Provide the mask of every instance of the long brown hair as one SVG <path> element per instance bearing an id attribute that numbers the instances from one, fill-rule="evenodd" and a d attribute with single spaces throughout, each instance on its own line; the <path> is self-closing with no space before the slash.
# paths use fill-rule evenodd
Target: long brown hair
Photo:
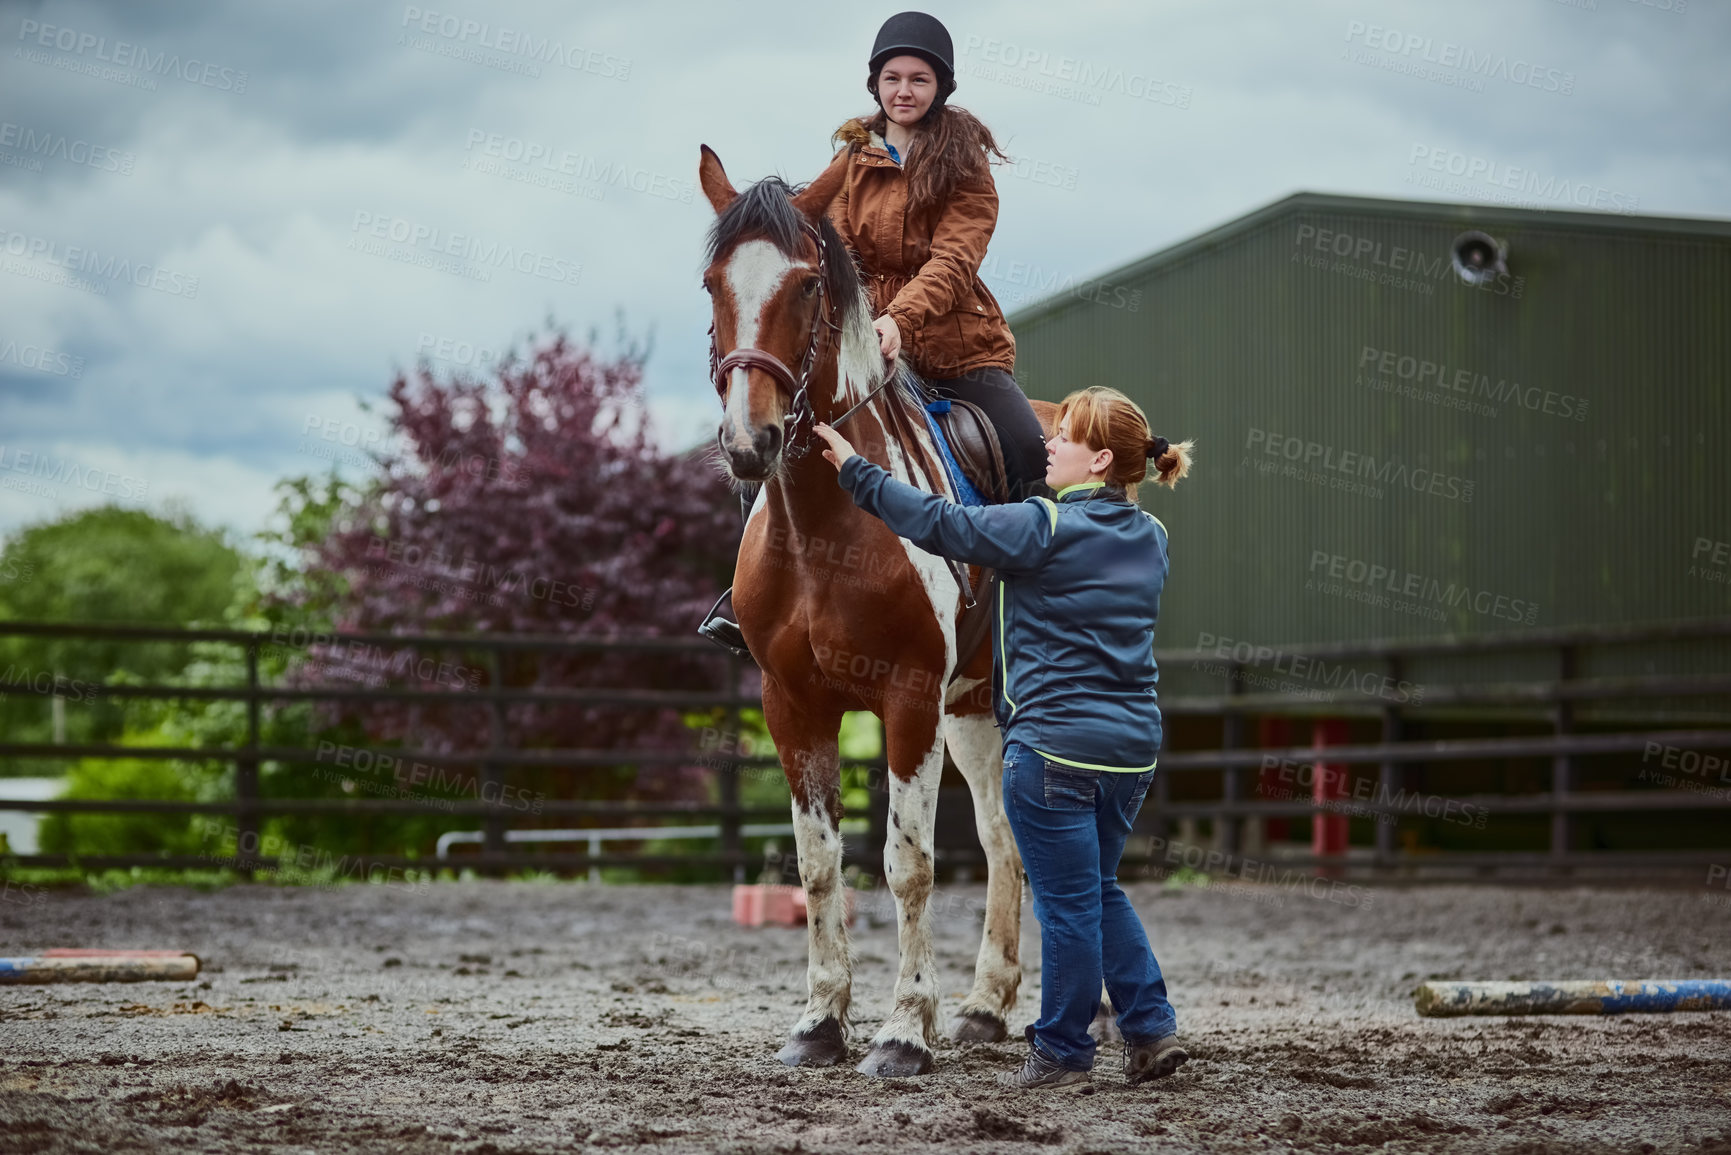
<path id="1" fill-rule="evenodd" d="M 988 127 L 964 108 L 947 103 L 929 112 L 913 128 L 913 138 L 902 166 L 908 182 L 910 205 L 919 209 L 943 203 L 958 185 L 988 182 L 990 157 L 1005 161 L 1009 159 L 1000 149 Z M 876 114 L 844 124 L 833 139 L 855 148 L 863 141 L 849 130 L 849 125 L 858 125 L 882 137 L 890 120 L 881 107 Z"/>
<path id="2" fill-rule="evenodd" d="M 1147 417 L 1139 406 L 1120 391 L 1108 387 L 1096 386 L 1070 393 L 1060 404 L 1053 422 L 1056 429 L 1069 417 L 1069 437 L 1095 450 L 1112 449 L 1113 458 L 1105 479 L 1108 484 L 1124 488 L 1128 499 L 1135 502 L 1138 483 L 1146 479 L 1151 458 L 1157 474 L 1157 483 L 1172 487 L 1187 475 L 1191 466 L 1194 441 L 1160 444 L 1165 439 L 1153 437 Z"/>

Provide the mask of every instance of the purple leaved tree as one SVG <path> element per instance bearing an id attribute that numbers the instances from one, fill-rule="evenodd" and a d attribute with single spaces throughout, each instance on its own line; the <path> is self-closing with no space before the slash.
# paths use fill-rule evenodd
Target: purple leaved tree
<path id="1" fill-rule="evenodd" d="M 642 396 L 642 354 L 630 350 L 611 361 L 555 332 L 534 344 L 527 358 L 506 360 L 489 379 L 439 378 L 424 364 L 393 382 L 389 392 L 393 449 L 381 455 L 382 480 L 358 508 L 338 520 L 305 560 L 339 580 L 335 625 L 346 631 L 565 635 L 574 638 L 657 635 L 686 639 L 731 575 L 739 534 L 738 502 L 706 458 L 664 453 L 654 443 Z M 386 702 L 343 707 L 342 720 L 359 724 L 372 740 L 443 750 L 480 750 L 488 742 L 488 714 L 469 692 L 492 681 L 484 650 L 429 651 L 383 646 L 324 647 L 307 666 L 331 678 L 454 691 L 470 705 Z M 716 689 L 723 661 L 705 654 L 505 652 L 499 677 L 509 687 Z M 686 749 L 692 737 L 675 710 L 609 706 L 513 704 L 506 715 L 511 745 L 530 748 Z M 552 797 L 698 798 L 709 788 L 706 774 L 695 768 L 646 765 L 511 773 Z"/>

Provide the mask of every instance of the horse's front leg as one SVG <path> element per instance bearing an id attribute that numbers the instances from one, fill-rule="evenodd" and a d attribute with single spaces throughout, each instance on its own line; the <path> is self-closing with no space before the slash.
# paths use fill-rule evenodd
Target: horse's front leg
<path id="1" fill-rule="evenodd" d="M 841 716 L 822 720 L 794 710 L 766 678 L 764 692 L 765 719 L 780 755 L 792 796 L 792 813 L 801 882 L 807 897 L 808 1003 L 777 1058 L 789 1066 L 832 1066 L 845 1059 L 852 976 L 843 887 L 838 736 Z"/>
<path id="2" fill-rule="evenodd" d="M 912 705 L 885 718 L 886 747 L 889 758 L 889 825 L 884 854 L 884 878 L 896 900 L 899 964 L 893 1011 L 875 1036 L 870 1051 L 856 1069 L 871 1076 L 902 1076 L 924 1074 L 932 1069 L 939 999 L 938 971 L 933 947 L 929 903 L 934 881 L 934 829 L 938 788 L 943 766 L 943 739 L 936 700 L 929 705 Z"/>
<path id="3" fill-rule="evenodd" d="M 951 756 L 969 785 L 973 797 L 977 833 L 988 860 L 987 903 L 982 937 L 977 956 L 973 989 L 962 1004 L 951 1035 L 957 1042 L 995 1042 L 1007 1038 L 1007 1017 L 1016 1004 L 1022 969 L 1019 960 L 1023 867 L 1004 808 L 1002 793 L 1002 739 L 991 714 L 974 712 L 946 716 L 946 734 Z"/>

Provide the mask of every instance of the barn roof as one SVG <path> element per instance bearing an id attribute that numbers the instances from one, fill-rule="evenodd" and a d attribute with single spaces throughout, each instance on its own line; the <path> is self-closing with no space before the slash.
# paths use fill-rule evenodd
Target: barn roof
<path id="1" fill-rule="evenodd" d="M 1484 203 L 1464 203 L 1364 197 L 1299 191 L 1181 242 L 1079 282 L 1074 286 L 1010 314 L 1011 326 L 1040 319 L 1087 301 L 1083 287 L 1104 284 L 1123 284 L 1206 253 L 1281 218 L 1306 213 L 1333 213 L 1386 218 L 1393 220 L 1455 221 L 1465 228 L 1498 225 L 1517 225 L 1672 237 L 1731 237 L 1731 220 L 1523 208 Z"/>

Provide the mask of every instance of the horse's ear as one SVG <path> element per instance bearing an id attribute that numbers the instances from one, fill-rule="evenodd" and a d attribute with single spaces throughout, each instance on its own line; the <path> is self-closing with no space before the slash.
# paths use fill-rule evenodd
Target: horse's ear
<path id="1" fill-rule="evenodd" d="M 699 167 L 699 178 L 701 187 L 715 212 L 720 215 L 739 195 L 730 182 L 719 158 L 707 145 L 701 145 L 701 155 Z"/>
<path id="2" fill-rule="evenodd" d="M 814 224 L 825 214 L 845 181 L 849 154 L 844 152 L 839 154 L 829 167 L 793 198 L 792 205 Z"/>

